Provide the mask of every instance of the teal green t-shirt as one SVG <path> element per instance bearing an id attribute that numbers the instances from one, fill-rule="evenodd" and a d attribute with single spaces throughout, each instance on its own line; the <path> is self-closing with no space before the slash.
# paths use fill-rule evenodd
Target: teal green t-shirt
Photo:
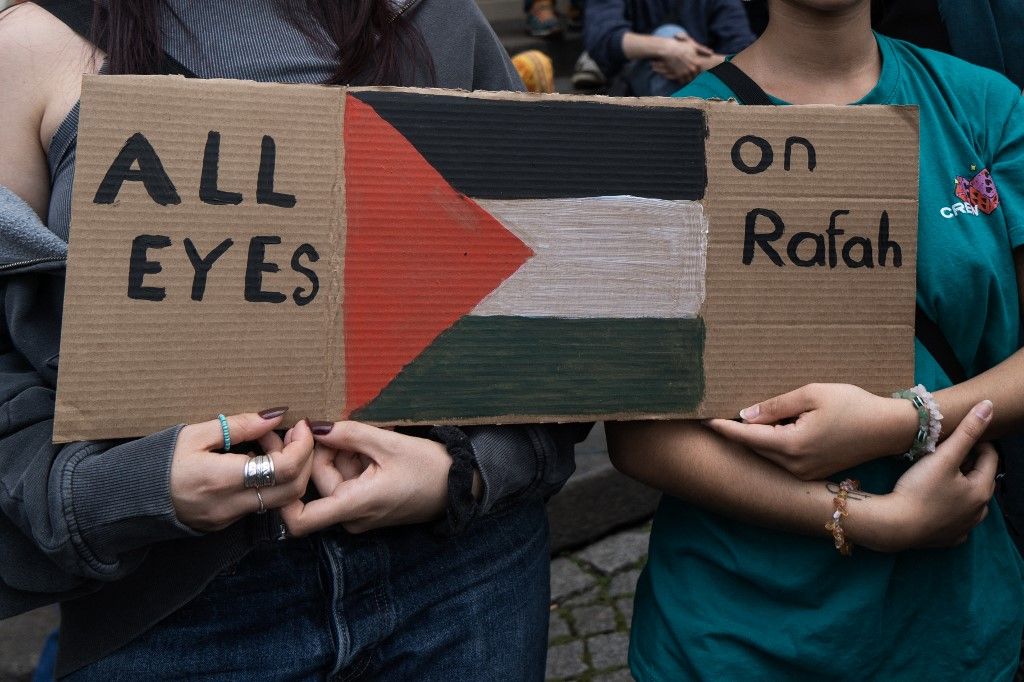
<path id="1" fill-rule="evenodd" d="M 1018 660 L 1024 623 L 1024 567 L 995 508 L 962 547 L 886 555 L 858 548 L 851 557 L 840 556 L 827 539 L 786 534 L 734 521 L 665 496 L 654 520 L 648 564 L 638 583 L 630 653 L 632 673 L 640 680 L 979 680 L 1011 680 Z M 920 105 L 920 171 L 918 303 L 941 327 L 967 372 L 973 376 L 999 363 L 1021 347 L 1022 327 L 1012 250 L 1024 243 L 1024 106 L 1019 89 L 1001 75 L 936 52 L 877 35 L 883 68 L 877 86 L 858 103 Z M 955 194 L 955 177 L 972 178 L 982 169 L 989 169 L 1001 202 L 989 215 L 964 202 Z M 867 463 L 847 473 L 872 492 L 888 493 L 907 465 L 896 457 Z M 947 387 L 951 381 L 918 343 L 915 378 L 931 389 Z M 725 99 L 735 96 L 717 77 L 704 73 L 677 95 Z M 878 149 L 879 182 L 885 181 L 885 149 Z"/>

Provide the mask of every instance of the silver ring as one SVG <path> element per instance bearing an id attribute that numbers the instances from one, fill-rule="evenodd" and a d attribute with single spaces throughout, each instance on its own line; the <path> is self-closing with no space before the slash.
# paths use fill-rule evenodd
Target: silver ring
<path id="1" fill-rule="evenodd" d="M 266 513 L 267 509 L 266 507 L 259 488 L 255 488 L 255 490 L 260 507 L 256 514 L 262 514 Z"/>
<path id="2" fill-rule="evenodd" d="M 251 457 L 246 463 L 243 478 L 243 484 L 245 488 L 266 488 L 274 486 L 276 482 L 275 469 L 272 458 L 267 454 Z"/>

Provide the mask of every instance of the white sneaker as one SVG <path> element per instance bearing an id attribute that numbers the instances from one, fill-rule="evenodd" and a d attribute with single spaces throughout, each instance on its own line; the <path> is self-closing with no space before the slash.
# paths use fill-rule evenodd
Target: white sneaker
<path id="1" fill-rule="evenodd" d="M 574 87 L 580 89 L 594 89 L 602 86 L 607 83 L 607 79 L 595 61 L 585 51 L 580 54 L 575 64 L 571 81 Z"/>

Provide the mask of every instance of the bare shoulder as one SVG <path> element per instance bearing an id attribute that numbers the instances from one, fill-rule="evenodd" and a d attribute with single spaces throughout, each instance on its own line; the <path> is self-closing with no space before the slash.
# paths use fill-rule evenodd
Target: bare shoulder
<path id="1" fill-rule="evenodd" d="M 46 11 L 33 3 L 24 3 L 0 12 L 0 76 L 14 80 L 39 77 L 48 71 L 73 63 L 82 64 L 87 57 L 88 43 L 79 37 L 62 22 Z"/>
<path id="2" fill-rule="evenodd" d="M 0 13 L 0 91 L 4 92 L 7 103 L 0 105 L 7 113 L 24 121 L 26 116 L 37 119 L 41 145 L 46 146 L 53 131 L 77 100 L 80 93 L 81 74 L 97 72 L 103 58 L 90 44 L 45 10 L 32 3 L 23 3 Z"/>
<path id="3" fill-rule="evenodd" d="M 46 155 L 52 135 L 79 98 L 82 73 L 97 70 L 103 60 L 88 43 L 43 9 L 31 3 L 24 3 L 0 13 L 0 183 L 28 202 L 42 218 L 46 215 L 49 198 L 49 178 Z"/>

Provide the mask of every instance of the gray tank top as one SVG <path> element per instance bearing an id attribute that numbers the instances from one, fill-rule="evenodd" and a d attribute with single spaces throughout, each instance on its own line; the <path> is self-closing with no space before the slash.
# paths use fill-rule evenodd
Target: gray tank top
<path id="1" fill-rule="evenodd" d="M 165 0 L 161 21 L 165 51 L 197 75 L 204 78 L 216 77 L 271 82 L 322 83 L 332 75 L 337 64 L 336 46 L 319 27 L 309 27 L 305 33 L 288 16 L 287 4 L 276 0 Z M 48 160 L 51 182 L 51 196 L 48 211 L 48 228 L 64 240 L 68 239 L 79 114 L 77 103 L 58 127 L 50 143 Z"/>

